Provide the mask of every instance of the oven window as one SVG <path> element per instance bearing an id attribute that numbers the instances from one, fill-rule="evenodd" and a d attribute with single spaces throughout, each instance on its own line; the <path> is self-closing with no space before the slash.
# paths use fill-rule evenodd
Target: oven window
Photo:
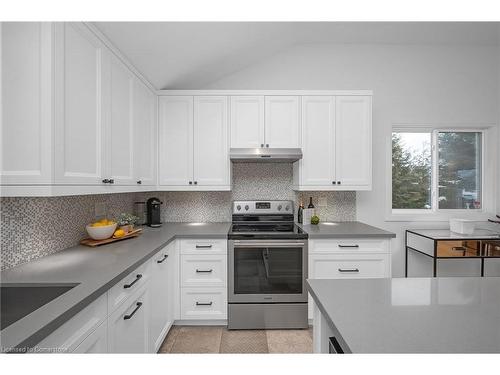
<path id="1" fill-rule="evenodd" d="M 302 253 L 303 249 L 300 247 L 264 248 L 255 248 L 235 247 L 234 252 L 234 294 L 301 294 L 303 286 L 302 263 Z"/>

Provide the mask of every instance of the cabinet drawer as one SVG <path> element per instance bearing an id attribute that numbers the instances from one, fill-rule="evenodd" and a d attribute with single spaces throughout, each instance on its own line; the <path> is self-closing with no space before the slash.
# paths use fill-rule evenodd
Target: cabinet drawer
<path id="1" fill-rule="evenodd" d="M 309 278 L 326 279 L 349 278 L 379 278 L 390 277 L 390 259 L 388 254 L 382 254 L 378 255 L 357 255 L 357 257 L 336 255 L 312 255 L 309 268 Z"/>
<path id="2" fill-rule="evenodd" d="M 215 287 L 223 287 L 226 285 L 227 261 L 226 263 L 227 255 L 182 255 L 181 260 L 181 287 L 202 287 L 206 286 Z"/>
<path id="3" fill-rule="evenodd" d="M 182 288 L 181 293 L 181 319 L 186 320 L 200 320 L 227 319 L 227 293 L 226 288 L 212 288 L 208 290 L 205 288 Z"/>
<path id="4" fill-rule="evenodd" d="M 107 295 L 105 293 L 77 314 L 38 344 L 36 345 L 41 348 L 54 349 L 59 349 L 63 352 L 73 352 L 84 340 L 88 336 L 104 321 L 107 315 L 107 308 L 106 301 Z"/>
<path id="5" fill-rule="evenodd" d="M 227 240 L 223 239 L 189 239 L 185 240 L 180 240 L 180 250 L 181 254 L 227 254 Z"/>
<path id="6" fill-rule="evenodd" d="M 342 239 L 337 239 L 333 240 L 327 239 L 326 240 L 318 239 L 309 241 L 309 253 L 337 253 L 341 254 L 364 253 L 388 253 L 390 248 L 390 239 L 375 239 L 377 238 L 367 239 L 344 238 Z"/>
<path id="7" fill-rule="evenodd" d="M 110 314 L 124 301 L 132 294 L 143 285 L 147 282 L 150 277 L 150 262 L 146 262 L 135 270 L 125 277 L 108 291 L 108 313 Z"/>

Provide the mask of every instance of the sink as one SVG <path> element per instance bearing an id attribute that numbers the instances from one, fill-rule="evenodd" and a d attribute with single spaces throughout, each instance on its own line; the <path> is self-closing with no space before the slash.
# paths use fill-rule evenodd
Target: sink
<path id="1" fill-rule="evenodd" d="M 0 284 L 0 295 L 1 299 L 0 306 L 0 331 L 17 321 L 28 315 L 44 305 L 48 303 L 67 292 L 79 284 L 78 283 L 68 284 L 63 284 L 36 283 L 32 284 Z"/>

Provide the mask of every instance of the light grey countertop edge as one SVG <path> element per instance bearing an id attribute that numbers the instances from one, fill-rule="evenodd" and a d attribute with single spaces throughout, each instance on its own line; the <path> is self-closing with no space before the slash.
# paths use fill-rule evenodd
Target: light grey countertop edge
<path id="1" fill-rule="evenodd" d="M 307 224 L 296 224 L 309 234 L 309 239 L 334 238 L 357 238 L 361 239 L 366 238 L 395 238 L 397 234 L 357 221 L 348 221 L 346 222 L 321 222 L 317 225 Z"/>

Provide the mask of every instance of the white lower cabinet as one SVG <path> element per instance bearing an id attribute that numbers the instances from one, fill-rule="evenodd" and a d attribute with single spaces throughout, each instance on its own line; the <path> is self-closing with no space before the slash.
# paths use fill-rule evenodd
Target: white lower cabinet
<path id="1" fill-rule="evenodd" d="M 180 241 L 180 251 L 181 255 L 180 264 L 180 280 L 181 284 L 180 293 L 180 316 L 181 320 L 222 320 L 227 318 L 227 240 L 199 239 L 193 240 L 187 239 Z"/>
<path id="2" fill-rule="evenodd" d="M 150 313 L 151 315 L 149 329 L 150 352 L 157 352 L 159 349 L 174 320 L 174 292 L 177 285 L 175 276 L 178 275 L 174 268 L 176 264 L 174 259 L 175 251 L 175 242 L 173 242 L 158 252 L 151 260 L 151 275 L 150 294 L 151 306 Z"/>
<path id="3" fill-rule="evenodd" d="M 309 257 L 308 278 L 325 279 L 380 278 L 387 278 L 391 276 L 390 239 L 385 239 L 371 238 L 365 239 L 343 238 L 344 239 L 331 240 L 325 239 L 309 241 Z M 309 319 L 313 319 L 313 301 L 309 295 L 308 313 Z"/>
<path id="4" fill-rule="evenodd" d="M 96 354 L 103 353 L 107 353 L 108 349 L 107 332 L 107 322 L 103 322 L 100 326 L 87 337 L 72 353 L 92 353 Z"/>
<path id="5" fill-rule="evenodd" d="M 145 353 L 149 352 L 149 323 L 150 317 L 149 313 L 150 305 L 148 283 L 141 288 L 132 295 L 108 317 L 108 352 L 113 353 Z"/>

